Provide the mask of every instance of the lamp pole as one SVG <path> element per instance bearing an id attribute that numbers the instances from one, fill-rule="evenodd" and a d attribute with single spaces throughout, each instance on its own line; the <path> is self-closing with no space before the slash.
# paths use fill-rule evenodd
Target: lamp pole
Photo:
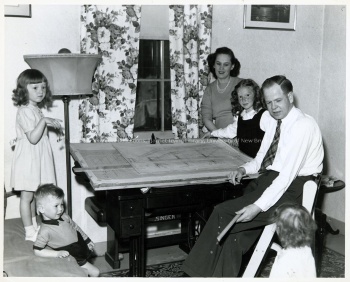
<path id="1" fill-rule="evenodd" d="M 71 180 L 71 171 L 70 150 L 70 140 L 69 119 L 69 107 L 70 97 L 66 95 L 62 97 L 62 100 L 64 104 L 64 111 L 65 131 L 65 145 L 66 151 L 65 149 L 66 157 L 66 174 L 67 180 L 66 178 L 67 184 L 67 206 L 68 214 L 72 219 L 72 201 Z"/>

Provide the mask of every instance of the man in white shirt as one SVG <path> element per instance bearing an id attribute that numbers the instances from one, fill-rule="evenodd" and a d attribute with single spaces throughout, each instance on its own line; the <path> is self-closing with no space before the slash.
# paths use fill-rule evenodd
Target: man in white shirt
<path id="1" fill-rule="evenodd" d="M 190 276 L 201 277 L 234 277 L 238 275 L 240 268 L 243 254 L 248 251 L 258 237 L 263 227 L 268 224 L 276 207 L 285 202 L 296 202 L 301 204 L 303 187 L 304 183 L 313 177 L 311 176 L 322 171 L 324 154 L 321 133 L 317 124 L 313 118 L 303 113 L 293 105 L 293 85 L 286 77 L 278 75 L 265 80 L 262 87 L 264 98 L 269 114 L 270 121 L 267 125 L 264 137 L 259 151 L 254 159 L 230 173 L 229 178 L 234 185 L 238 184 L 244 175 L 260 172 L 264 158 L 273 142 L 278 122 L 281 121 L 279 139 L 277 149 L 271 164 L 267 165 L 259 177 L 251 181 L 247 186 L 242 197 L 224 202 L 216 206 L 197 242 L 185 261 L 183 265 L 184 272 Z M 220 244 L 216 243 L 216 238 L 236 214 L 240 215 L 236 223 Z"/>

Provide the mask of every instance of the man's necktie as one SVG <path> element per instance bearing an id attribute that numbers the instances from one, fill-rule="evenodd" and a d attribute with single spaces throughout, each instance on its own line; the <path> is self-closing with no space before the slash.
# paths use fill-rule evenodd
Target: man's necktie
<path id="1" fill-rule="evenodd" d="M 272 165 L 277 151 L 279 139 L 280 139 L 280 132 L 281 120 L 278 120 L 276 129 L 274 137 L 272 142 L 262 162 L 259 172 L 260 173 L 264 172 L 269 165 Z"/>

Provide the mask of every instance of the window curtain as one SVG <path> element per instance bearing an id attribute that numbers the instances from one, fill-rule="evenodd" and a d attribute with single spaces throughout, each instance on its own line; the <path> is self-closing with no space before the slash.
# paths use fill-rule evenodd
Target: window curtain
<path id="1" fill-rule="evenodd" d="M 170 51 L 171 91 L 172 113 L 172 130 L 176 138 L 182 139 L 189 138 L 198 138 L 200 129 L 203 125 L 201 120 L 200 105 L 205 89 L 208 84 L 209 70 L 206 60 L 211 51 L 212 15 L 212 5 L 171 5 L 169 8 L 169 29 Z"/>
<path id="2" fill-rule="evenodd" d="M 102 54 L 102 61 L 97 68 L 93 80 L 93 95 L 88 98 L 80 100 L 79 107 L 79 118 L 81 125 L 81 142 L 102 142 L 125 141 L 133 138 L 133 120 L 135 107 L 137 78 L 141 10 L 141 6 L 133 5 L 118 6 L 90 5 L 84 5 L 81 9 L 81 53 L 92 54 Z"/>

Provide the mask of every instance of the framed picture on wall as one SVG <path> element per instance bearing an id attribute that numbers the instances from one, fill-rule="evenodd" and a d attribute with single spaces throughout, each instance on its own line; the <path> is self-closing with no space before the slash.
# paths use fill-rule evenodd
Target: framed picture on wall
<path id="1" fill-rule="evenodd" d="M 269 29 L 292 30 L 296 30 L 296 5 L 244 5 L 244 28 L 263 29 Z"/>
<path id="2" fill-rule="evenodd" d="M 4 13 L 5 17 L 24 17 L 31 18 L 31 5 L 4 5 Z"/>

